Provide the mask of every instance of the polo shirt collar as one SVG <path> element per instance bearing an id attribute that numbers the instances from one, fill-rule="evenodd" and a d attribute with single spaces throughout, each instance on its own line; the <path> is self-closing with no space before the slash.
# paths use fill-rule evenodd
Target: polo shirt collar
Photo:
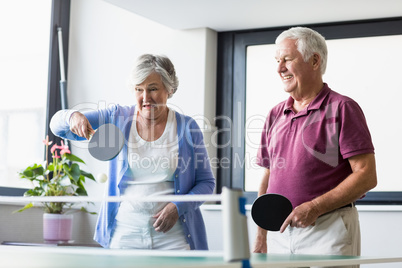
<path id="1" fill-rule="evenodd" d="M 327 95 L 328 95 L 331 90 L 328 86 L 327 83 L 324 83 L 323 87 L 319 93 L 308 106 L 307 108 L 307 112 L 309 110 L 316 110 L 320 108 Z M 290 96 L 286 102 L 284 110 L 284 114 L 288 112 L 292 111 L 292 107 L 294 102 L 294 99 L 291 97 Z"/>

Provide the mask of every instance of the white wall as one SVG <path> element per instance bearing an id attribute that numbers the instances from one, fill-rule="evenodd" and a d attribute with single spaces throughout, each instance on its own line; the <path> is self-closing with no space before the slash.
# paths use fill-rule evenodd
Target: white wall
<path id="1" fill-rule="evenodd" d="M 144 53 L 158 53 L 165 54 L 171 58 L 176 67 L 180 80 L 180 86 L 176 95 L 169 102 L 183 112 L 191 116 L 206 116 L 211 122 L 215 112 L 216 48 L 217 44 L 216 33 L 208 29 L 197 29 L 185 31 L 176 31 L 150 21 L 100 0 L 72 0 L 71 11 L 70 43 L 68 77 L 68 95 L 70 107 L 79 108 L 96 108 L 98 104 L 107 105 L 111 103 L 130 104 L 134 102 L 133 97 L 127 89 L 126 80 L 136 57 Z M 362 255 L 402 255 L 401 243 L 402 235 L 398 228 L 402 222 L 402 215 L 400 207 L 393 207 L 393 211 L 384 211 L 384 207 L 376 208 L 366 208 L 360 208 L 363 248 Z M 207 226 L 209 243 L 212 250 L 222 250 L 222 229 L 221 212 L 218 206 L 213 207 L 209 206 L 203 206 L 203 212 Z M 74 144 L 72 150 L 83 158 L 87 163 L 87 170 L 95 174 L 107 171 L 107 164 L 92 159 L 81 144 Z M 91 196 L 101 195 L 104 190 L 104 185 L 90 182 L 88 191 Z M 254 244 L 255 226 L 249 219 L 249 229 L 250 245 Z M 90 216 L 86 221 L 90 226 L 85 227 L 92 231 L 95 217 Z M 379 267 L 400 267 L 400 264 L 381 265 L 369 265 L 370 268 Z M 2 211 L 8 212 L 14 209 L 2 207 Z M 10 226 L 12 222 L 2 222 L 6 226 Z M 24 237 L 29 240 L 29 231 Z M 1 231 L 6 227 L 0 226 Z M 14 237 L 9 233 L 7 237 Z M 15 221 L 21 221 L 18 217 Z"/>
<path id="2" fill-rule="evenodd" d="M 43 226 L 42 222 L 43 216 L 43 212 L 42 208 L 32 208 L 20 213 L 15 213 L 13 212 L 21 208 L 26 204 L 0 204 L 0 243 L 7 241 L 31 243 L 39 243 L 43 242 Z M 73 234 L 72 239 L 75 243 L 82 244 L 91 244 L 95 245 L 97 243 L 93 239 L 95 216 L 87 213 L 82 212 L 77 210 L 73 215 Z"/>

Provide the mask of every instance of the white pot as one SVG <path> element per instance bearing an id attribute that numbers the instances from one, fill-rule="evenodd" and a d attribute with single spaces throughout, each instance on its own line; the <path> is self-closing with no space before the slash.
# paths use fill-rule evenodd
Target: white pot
<path id="1" fill-rule="evenodd" d="M 65 243 L 72 240 L 73 215 L 57 214 L 43 213 L 43 237 L 45 242 L 56 243 Z"/>

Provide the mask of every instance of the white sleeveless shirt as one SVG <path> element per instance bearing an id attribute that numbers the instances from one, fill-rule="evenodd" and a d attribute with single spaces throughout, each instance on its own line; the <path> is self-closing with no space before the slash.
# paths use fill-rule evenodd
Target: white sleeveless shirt
<path id="1" fill-rule="evenodd" d="M 128 159 L 133 177 L 133 179 L 129 184 L 145 184 L 156 183 L 166 181 L 173 181 L 172 177 L 177 167 L 178 149 L 177 124 L 174 111 L 168 108 L 169 109 L 167 121 L 163 134 L 156 141 L 145 141 L 138 135 L 136 120 L 132 121 L 132 126 L 130 132 L 128 148 Z"/>
<path id="2" fill-rule="evenodd" d="M 131 175 L 131 179 L 126 181 L 126 185 L 122 188 L 122 195 L 126 196 L 145 197 L 172 194 L 174 194 L 174 183 L 173 176 L 178 164 L 178 147 L 177 124 L 174 111 L 169 108 L 168 117 L 165 129 L 161 137 L 154 141 L 149 142 L 144 140 L 139 136 L 136 125 L 137 111 L 135 112 L 130 131 L 128 143 L 128 158 Z M 166 233 L 156 233 L 153 229 L 153 224 L 155 220 L 153 216 L 166 206 L 167 202 L 147 202 L 123 201 L 120 205 L 116 218 L 116 226 L 111 239 L 111 248 L 153 248 L 168 249 L 172 248 L 179 249 L 189 249 L 185 237 L 179 220 L 174 227 Z M 144 237 L 150 236 L 151 241 L 157 241 L 159 236 L 164 243 L 159 245 L 154 242 L 152 246 L 148 245 L 138 245 L 146 240 Z M 141 234 L 142 238 L 138 240 L 133 237 L 134 233 Z"/>
<path id="3" fill-rule="evenodd" d="M 126 186 L 123 190 L 123 195 L 132 195 L 138 197 L 158 196 L 159 195 L 174 194 L 174 188 L 173 175 L 177 167 L 178 160 L 178 148 L 177 125 L 174 111 L 169 109 L 167 121 L 164 132 L 157 140 L 148 142 L 144 140 L 139 136 L 136 125 L 137 111 L 135 113 L 135 117 L 131 125 L 128 147 L 128 159 L 131 176 L 131 180 L 126 181 Z M 157 213 L 166 203 L 130 202 L 133 211 L 151 215 Z M 124 209 L 126 205 L 124 201 L 120 206 Z"/>

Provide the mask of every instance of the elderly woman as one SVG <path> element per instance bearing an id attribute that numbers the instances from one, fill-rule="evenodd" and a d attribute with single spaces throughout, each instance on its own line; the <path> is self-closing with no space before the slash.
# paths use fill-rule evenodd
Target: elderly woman
<path id="1" fill-rule="evenodd" d="M 82 113 L 78 111 L 68 110 L 59 111 L 52 119 L 50 126 L 53 133 L 59 137 L 85 141 L 102 124 L 111 123 L 119 127 L 125 136 L 125 145 L 117 157 L 110 161 L 108 187 L 108 196 L 124 196 L 143 197 L 173 194 L 211 194 L 215 186 L 215 181 L 210 165 L 202 134 L 198 125 L 193 119 L 177 112 L 167 106 L 167 100 L 177 91 L 178 81 L 173 64 L 166 56 L 146 55 L 140 56 L 131 78 L 136 104 L 132 106 L 123 106 L 115 105 L 106 109 Z M 205 227 L 199 207 L 203 202 L 173 202 L 159 203 L 124 201 L 119 203 L 103 203 L 97 223 L 94 239 L 104 247 L 109 248 L 158 249 L 189 249 L 204 250 L 208 249 Z"/>

